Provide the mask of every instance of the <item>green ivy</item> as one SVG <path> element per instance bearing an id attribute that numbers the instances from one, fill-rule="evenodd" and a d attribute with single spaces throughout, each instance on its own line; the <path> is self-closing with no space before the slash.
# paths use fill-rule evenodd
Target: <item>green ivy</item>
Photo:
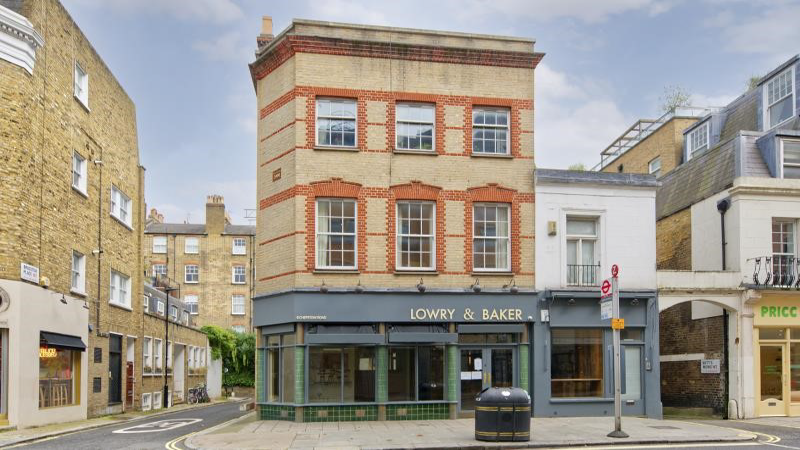
<path id="1" fill-rule="evenodd" d="M 201 328 L 208 337 L 213 359 L 222 359 L 223 365 L 223 386 L 254 386 L 255 366 L 255 333 L 239 333 L 213 325 L 207 325 Z"/>

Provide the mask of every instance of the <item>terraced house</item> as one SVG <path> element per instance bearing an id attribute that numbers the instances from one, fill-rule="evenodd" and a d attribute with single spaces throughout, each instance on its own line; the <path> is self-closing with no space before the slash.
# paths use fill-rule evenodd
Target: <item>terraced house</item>
<path id="1" fill-rule="evenodd" d="M 251 73 L 258 100 L 258 164 L 257 275 L 253 322 L 258 331 L 258 401 L 261 417 L 302 421 L 449 418 L 474 411 L 474 395 L 486 385 L 529 387 L 530 325 L 534 315 L 533 74 L 543 55 L 535 52 L 532 39 L 296 20 L 278 36 L 272 36 L 271 19 L 266 18 Z"/>

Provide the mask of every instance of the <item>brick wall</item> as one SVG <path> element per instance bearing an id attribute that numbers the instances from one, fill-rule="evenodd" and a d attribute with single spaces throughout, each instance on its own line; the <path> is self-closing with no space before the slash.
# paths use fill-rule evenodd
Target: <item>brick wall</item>
<path id="1" fill-rule="evenodd" d="M 723 316 L 692 320 L 691 315 L 691 303 L 687 302 L 672 307 L 660 313 L 660 355 L 675 355 L 697 353 L 702 353 L 706 359 L 720 359 L 721 374 L 701 374 L 700 360 L 686 361 L 661 361 L 661 399 L 664 407 L 687 407 L 712 408 L 716 414 L 723 414 L 727 409 L 725 391 L 726 375 L 724 371 L 724 321 Z"/>
<path id="2" fill-rule="evenodd" d="M 661 177 L 682 163 L 683 131 L 698 119 L 692 118 L 673 118 L 664 124 L 657 130 L 641 141 L 635 146 L 614 160 L 601 170 L 605 172 L 618 172 L 621 165 L 624 173 L 649 173 L 649 163 L 657 157 L 661 157 Z"/>
<path id="3" fill-rule="evenodd" d="M 691 209 L 687 208 L 672 215 L 657 221 L 656 226 L 656 238 L 657 268 L 661 270 L 692 270 L 691 245 Z"/>

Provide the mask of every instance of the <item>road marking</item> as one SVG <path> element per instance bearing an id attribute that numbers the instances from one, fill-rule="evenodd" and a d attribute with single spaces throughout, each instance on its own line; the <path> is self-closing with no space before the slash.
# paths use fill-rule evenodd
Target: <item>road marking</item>
<path id="1" fill-rule="evenodd" d="M 165 448 L 168 450 L 183 450 L 177 445 L 181 441 L 186 439 L 203 431 L 207 431 L 206 432 L 221 428 L 240 420 L 244 417 L 249 416 L 249 413 L 242 416 L 237 417 L 225 422 L 216 425 L 210 428 L 196 431 L 179 437 L 174 439 L 170 441 L 165 444 Z"/>
<path id="2" fill-rule="evenodd" d="M 735 447 L 758 446 L 762 444 L 754 441 L 752 442 L 722 442 L 700 443 L 668 444 L 640 444 L 600 446 L 594 446 L 588 445 L 583 448 L 594 450 L 606 450 L 645 449 L 650 448 L 654 449 L 663 448 L 680 448 L 723 447 Z M 559 448 L 554 448 L 551 450 L 563 450 L 563 447 Z"/>
<path id="3" fill-rule="evenodd" d="M 179 418 L 181 419 L 167 419 L 134 426 L 113 431 L 112 433 L 125 434 L 160 432 L 175 429 L 202 421 L 202 419 Z"/>

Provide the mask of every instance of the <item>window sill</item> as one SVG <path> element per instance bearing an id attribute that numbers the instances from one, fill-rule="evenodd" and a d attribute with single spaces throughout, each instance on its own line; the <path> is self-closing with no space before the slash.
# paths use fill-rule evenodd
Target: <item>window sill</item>
<path id="1" fill-rule="evenodd" d="M 247 253 L 246 252 L 243 252 L 239 253 L 232 253 L 233 256 L 247 256 Z"/>
<path id="2" fill-rule="evenodd" d="M 187 255 L 199 255 L 200 252 L 199 251 L 195 252 L 191 252 L 185 251 L 184 254 Z"/>
<path id="3" fill-rule="evenodd" d="M 247 314 L 243 313 L 231 313 L 232 316 L 244 316 Z"/>
<path id="4" fill-rule="evenodd" d="M 184 281 L 184 284 L 199 284 L 199 281 Z"/>
<path id="5" fill-rule="evenodd" d="M 87 297 L 87 293 L 86 292 L 74 289 L 70 289 L 70 293 L 71 293 L 80 297 Z"/>
<path id="6" fill-rule="evenodd" d="M 316 269 L 311 273 L 316 274 L 358 274 L 361 272 L 357 269 Z"/>
<path id="7" fill-rule="evenodd" d="M 114 214 L 110 214 L 111 217 L 117 222 L 126 228 L 131 231 L 133 231 L 133 230 L 132 226 L 123 221 L 115 215 Z"/>
<path id="8" fill-rule="evenodd" d="M 117 303 L 110 301 L 109 300 L 109 305 L 114 307 L 122 309 L 128 311 L 133 311 L 131 307 Z"/>
<path id="9" fill-rule="evenodd" d="M 502 276 L 506 277 L 515 275 L 513 272 L 509 271 L 477 271 L 473 270 L 471 274 L 473 276 Z"/>
<path id="10" fill-rule="evenodd" d="M 325 146 L 315 145 L 312 150 L 327 151 L 336 151 L 355 152 L 359 152 L 361 148 L 355 147 L 345 147 L 329 146 Z"/>
<path id="11" fill-rule="evenodd" d="M 81 98 L 74 94 L 73 95 L 74 99 L 87 111 L 85 112 L 91 112 L 91 111 L 88 105 L 88 99 L 85 101 Z"/>
<path id="12" fill-rule="evenodd" d="M 514 156 L 510 154 L 497 154 L 483 153 L 479 153 L 471 152 L 470 155 L 472 157 L 484 158 L 507 159 L 514 159 Z"/>
<path id="13" fill-rule="evenodd" d="M 244 282 L 234 282 L 230 283 L 233 285 L 237 285 L 242 286 L 240 285 L 245 285 L 248 283 Z"/>
<path id="14" fill-rule="evenodd" d="M 409 154 L 416 155 L 437 156 L 438 152 L 434 149 L 428 150 L 422 150 L 400 149 L 392 149 L 392 152 L 396 154 Z"/>
<path id="15" fill-rule="evenodd" d="M 440 273 L 436 270 L 408 270 L 398 269 L 394 271 L 394 275 L 414 275 L 418 276 L 423 275 L 437 275 Z"/>
<path id="16" fill-rule="evenodd" d="M 76 192 L 83 197 L 87 199 L 89 198 L 88 193 L 76 186 L 72 185 L 72 190 Z"/>

